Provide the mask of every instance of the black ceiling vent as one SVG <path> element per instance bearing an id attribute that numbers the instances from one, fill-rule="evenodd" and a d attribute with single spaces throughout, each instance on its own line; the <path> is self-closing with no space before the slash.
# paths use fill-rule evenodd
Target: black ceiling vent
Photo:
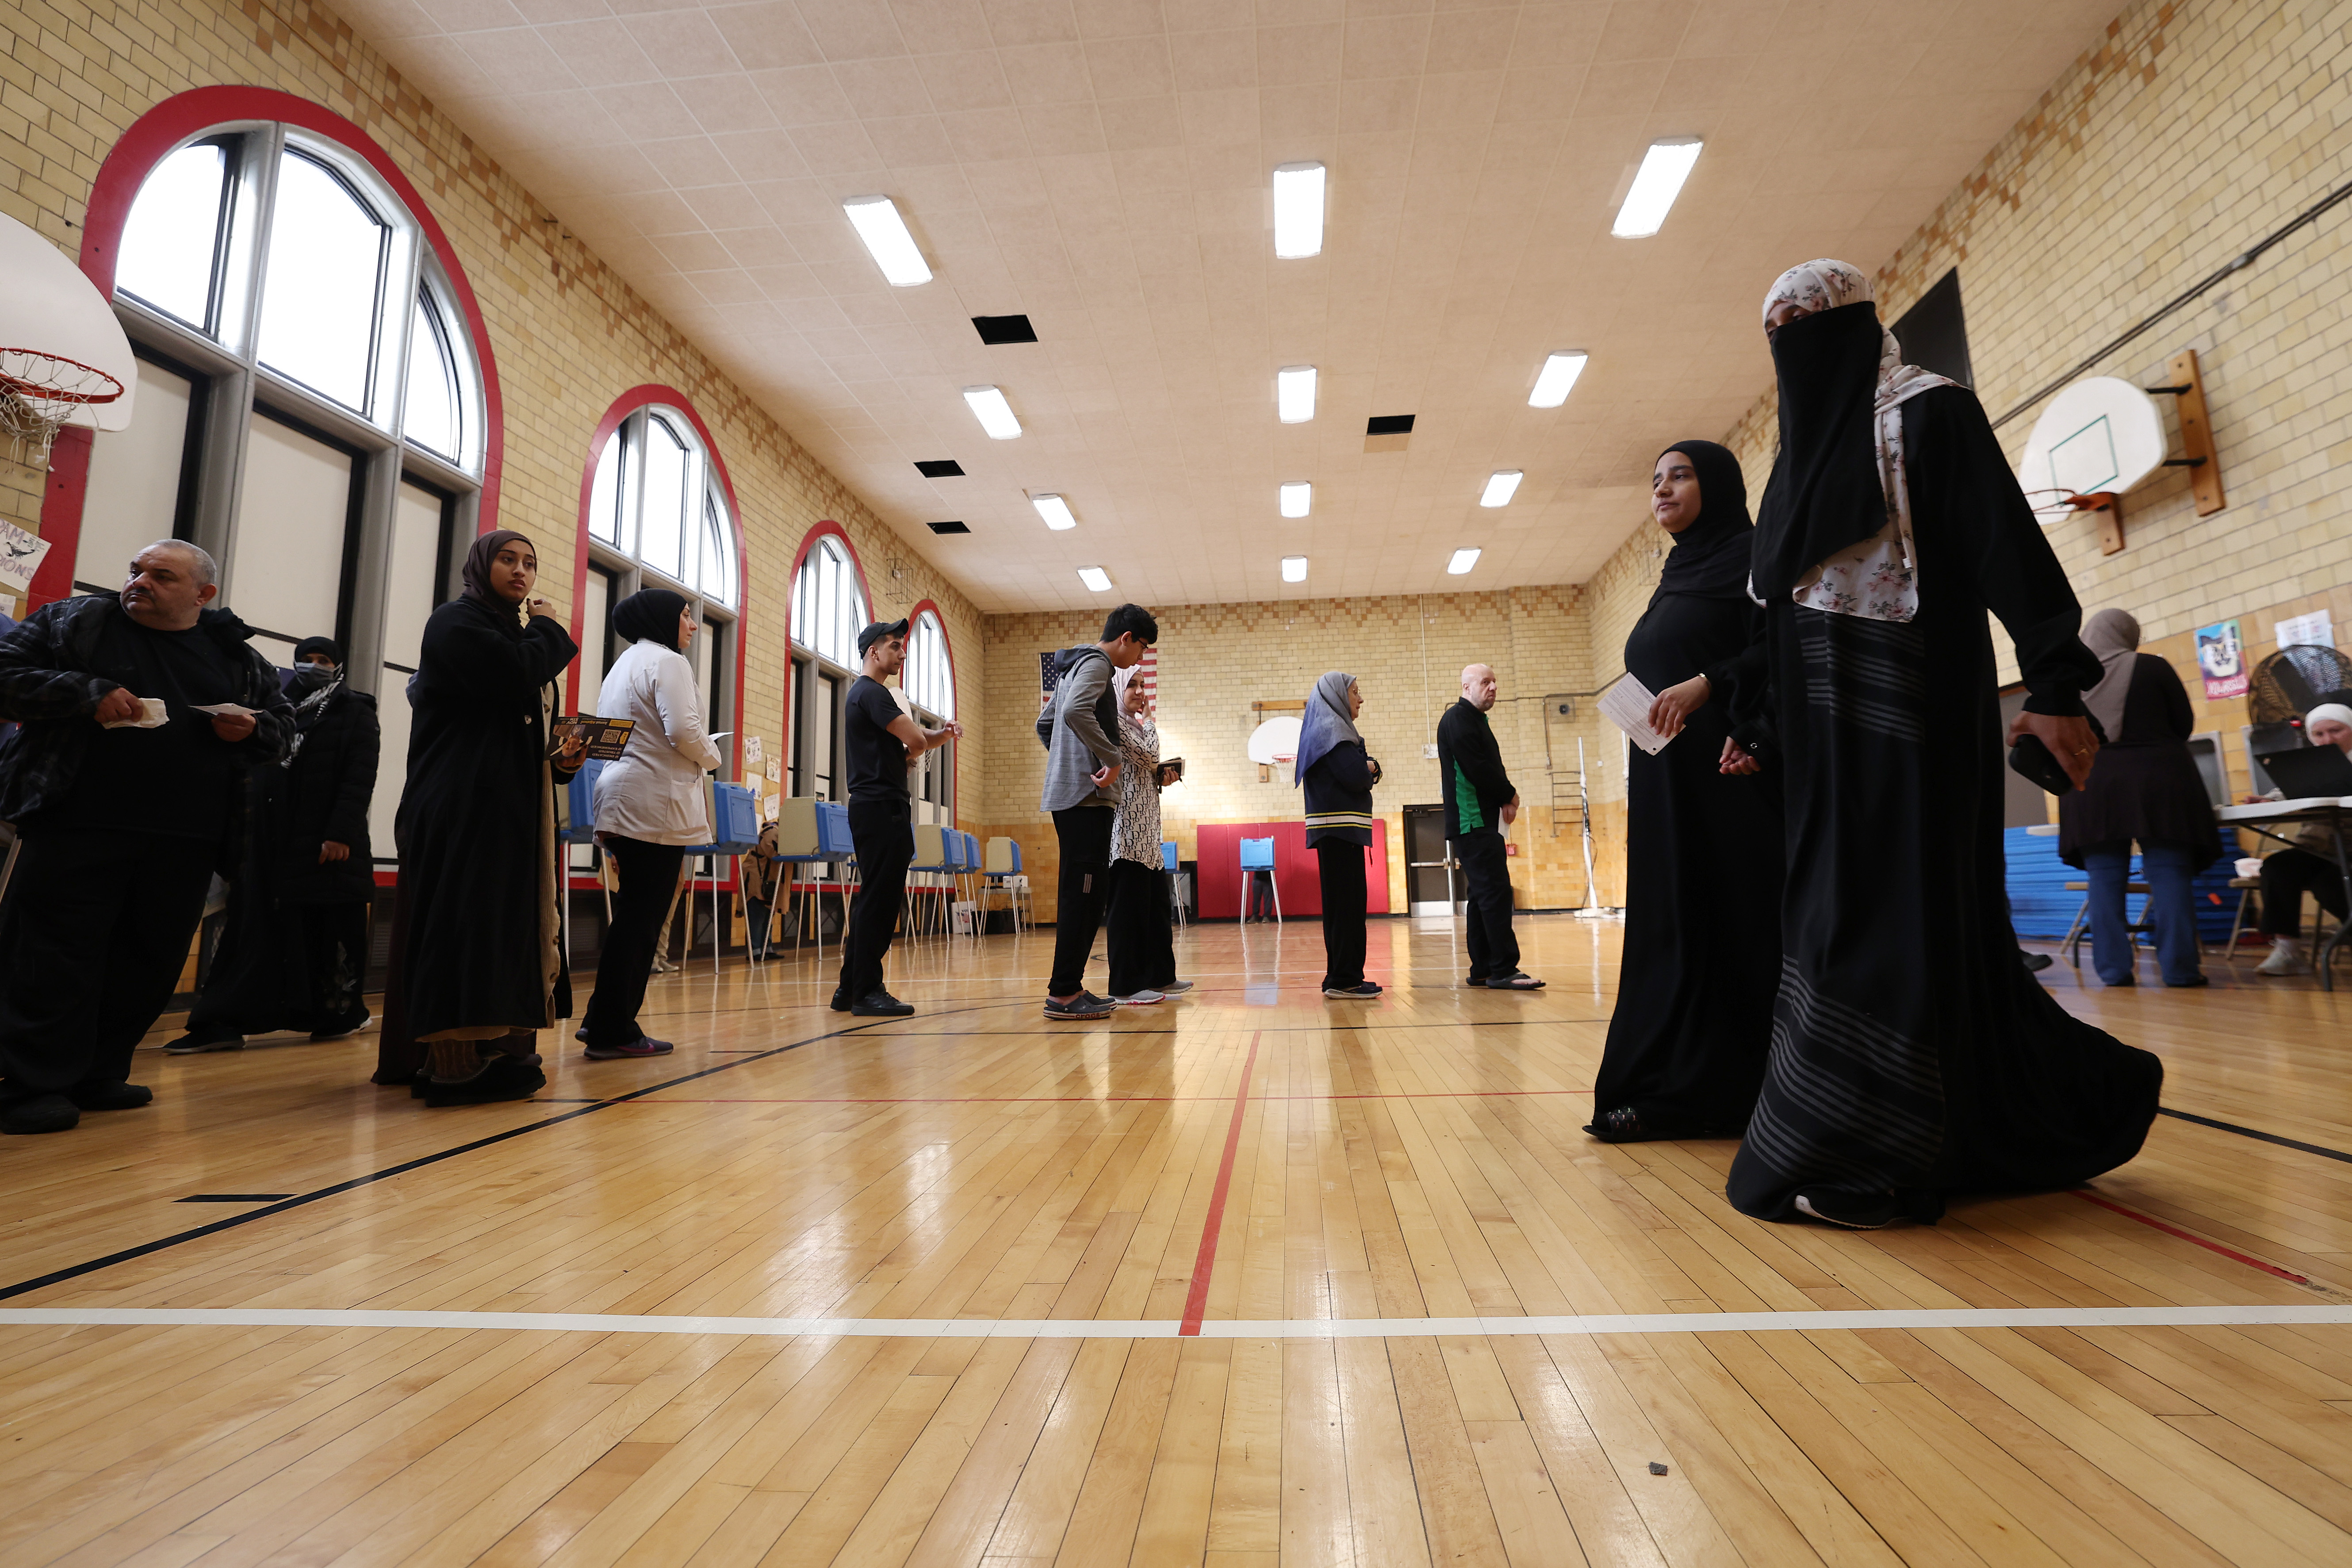
<path id="1" fill-rule="evenodd" d="M 1370 436 L 1392 435 L 1408 435 L 1413 430 L 1414 415 L 1373 416 L 1368 419 L 1366 434 Z"/>
<path id="2" fill-rule="evenodd" d="M 929 479 L 937 479 L 951 477 L 963 477 L 965 472 L 958 462 L 952 459 L 938 459 L 934 460 L 918 460 L 915 465 L 923 476 Z"/>
<path id="3" fill-rule="evenodd" d="M 930 521 L 927 525 L 935 535 L 968 534 L 971 531 L 966 523 L 961 521 Z"/>
<path id="4" fill-rule="evenodd" d="M 1030 319 L 1024 314 L 997 316 L 975 316 L 971 321 L 984 344 L 992 345 L 1036 342 L 1038 339 Z"/>

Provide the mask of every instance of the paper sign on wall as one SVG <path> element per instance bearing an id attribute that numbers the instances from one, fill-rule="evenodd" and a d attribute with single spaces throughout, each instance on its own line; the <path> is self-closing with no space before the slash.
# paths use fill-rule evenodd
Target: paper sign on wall
<path id="1" fill-rule="evenodd" d="M 2232 619 L 2195 629 L 2196 650 L 2206 698 L 2210 700 L 2241 698 L 2248 691 L 2249 679 L 2244 668 L 2244 652 L 2238 620 Z"/>
<path id="2" fill-rule="evenodd" d="M 762 797 L 761 809 L 763 821 L 774 821 L 780 815 L 780 795 L 772 794 Z"/>
<path id="3" fill-rule="evenodd" d="M 19 596 L 28 595 L 33 578 L 51 546 L 51 542 L 37 537 L 12 523 L 0 521 L 0 587 Z"/>
<path id="4" fill-rule="evenodd" d="M 2322 610 L 2277 621 L 2273 626 L 2277 646 L 2282 649 L 2294 646 L 2333 647 L 2334 637 L 2330 611 Z"/>
<path id="5" fill-rule="evenodd" d="M 768 758 L 764 764 L 764 776 L 767 781 L 772 783 L 781 782 L 782 776 L 781 760 L 777 758 Z"/>
<path id="6" fill-rule="evenodd" d="M 764 745 L 762 737 L 755 734 L 746 736 L 744 742 L 744 760 L 747 767 L 756 768 L 761 762 L 764 756 Z"/>

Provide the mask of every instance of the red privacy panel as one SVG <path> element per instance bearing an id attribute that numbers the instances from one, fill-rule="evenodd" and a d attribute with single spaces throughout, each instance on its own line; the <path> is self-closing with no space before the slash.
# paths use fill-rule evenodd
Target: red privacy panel
<path id="1" fill-rule="evenodd" d="M 1317 854 L 1306 844 L 1304 823 L 1296 821 L 1199 825 L 1196 830 L 1197 850 L 1196 879 L 1199 916 L 1207 919 L 1240 917 L 1243 886 L 1239 864 L 1241 839 L 1275 838 L 1276 881 L 1285 916 L 1320 916 L 1321 910 Z M 1366 848 L 1368 913 L 1390 912 L 1385 820 L 1374 820 L 1371 845 Z"/>

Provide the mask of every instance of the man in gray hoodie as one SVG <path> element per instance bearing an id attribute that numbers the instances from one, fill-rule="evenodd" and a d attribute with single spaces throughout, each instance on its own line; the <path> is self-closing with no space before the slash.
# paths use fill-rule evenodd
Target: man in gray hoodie
<path id="1" fill-rule="evenodd" d="M 1108 614 L 1099 643 L 1062 650 L 1049 712 L 1048 757 L 1040 805 L 1052 814 L 1060 847 L 1055 957 L 1045 1016 L 1056 1020 L 1093 1020 L 1111 1016 L 1118 1005 L 1085 990 L 1082 977 L 1108 895 L 1112 828 L 1118 797 L 1119 720 L 1109 680 L 1113 670 L 1136 666 L 1157 640 L 1157 621 L 1140 606 L 1125 603 Z"/>

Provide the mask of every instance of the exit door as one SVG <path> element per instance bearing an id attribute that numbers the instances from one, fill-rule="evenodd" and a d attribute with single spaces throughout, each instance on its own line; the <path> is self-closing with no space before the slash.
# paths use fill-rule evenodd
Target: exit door
<path id="1" fill-rule="evenodd" d="M 1404 805 L 1402 815 L 1407 858 L 1407 900 L 1410 915 L 1449 916 L 1460 913 L 1463 906 L 1454 898 L 1452 868 L 1454 862 L 1444 833 L 1445 821 L 1443 805 Z"/>

